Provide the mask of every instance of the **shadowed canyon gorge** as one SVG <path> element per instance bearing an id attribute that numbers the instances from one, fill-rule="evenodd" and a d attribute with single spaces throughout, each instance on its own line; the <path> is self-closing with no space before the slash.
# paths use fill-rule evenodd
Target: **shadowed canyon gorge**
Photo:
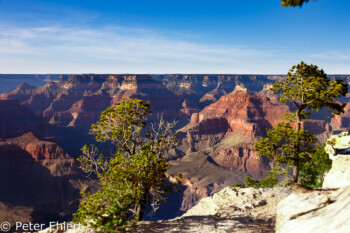
<path id="1" fill-rule="evenodd" d="M 137 98 L 151 102 L 152 112 L 149 122 L 155 121 L 162 116 L 169 121 L 176 120 L 180 143 L 178 147 L 168 152 L 167 156 L 172 163 L 168 173 L 169 182 L 173 182 L 178 172 L 184 176 L 181 192 L 170 195 L 167 201 L 151 219 L 167 219 L 175 217 L 192 207 L 203 198 L 211 195 L 235 183 L 243 183 L 245 176 L 249 175 L 256 179 L 264 178 L 271 165 L 270 161 L 265 160 L 259 161 L 253 145 L 262 136 L 266 136 L 266 129 L 276 125 L 283 115 L 294 107 L 280 103 L 277 97 L 269 89 L 274 82 L 284 76 L 273 75 L 96 75 L 55 76 L 57 78 L 34 86 L 26 83 L 23 76 L 23 83 L 10 92 L 4 89 L 0 95 L 0 184 L 3 190 L 0 195 L 0 217 L 9 221 L 32 221 L 43 222 L 53 220 L 57 221 L 69 220 L 77 207 L 81 190 L 95 190 L 95 186 L 79 169 L 75 160 L 80 154 L 81 147 L 94 141 L 92 135 L 88 134 L 91 124 L 97 121 L 102 111 L 123 98 Z M 344 114 L 337 116 L 331 120 L 325 112 L 316 113 L 314 118 L 304 122 L 302 127 L 317 135 L 319 143 L 323 143 L 335 132 L 347 130 L 350 119 L 350 107 L 347 106 Z M 349 84 L 350 75 L 329 76 L 331 78 L 342 78 Z M 350 98 L 346 97 L 342 100 L 349 102 Z"/>

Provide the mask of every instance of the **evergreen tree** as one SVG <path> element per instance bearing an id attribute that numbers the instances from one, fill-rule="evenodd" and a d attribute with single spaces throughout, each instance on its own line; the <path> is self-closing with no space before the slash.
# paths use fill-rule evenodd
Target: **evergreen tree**
<path id="1" fill-rule="evenodd" d="M 314 65 L 308 65 L 303 62 L 293 67 L 288 73 L 287 77 L 282 80 L 275 82 L 271 90 L 276 94 L 280 94 L 280 100 L 283 104 L 289 102 L 293 104 L 296 109 L 295 112 L 286 114 L 286 118 L 289 122 L 284 122 L 280 123 L 274 128 L 267 132 L 267 138 L 263 138 L 256 143 L 255 150 L 261 155 L 266 156 L 277 163 L 276 171 L 281 169 L 282 164 L 293 167 L 293 177 L 292 179 L 294 183 L 298 182 L 299 176 L 300 168 L 306 161 L 305 159 L 311 156 L 313 145 L 316 141 L 315 136 L 310 135 L 308 132 L 301 129 L 301 122 L 309 116 L 312 110 L 318 111 L 326 106 L 331 115 L 343 113 L 346 103 L 342 103 L 339 98 L 346 95 L 348 91 L 347 84 L 342 79 L 338 80 L 333 80 L 328 79 L 326 73 L 321 69 Z"/>
<path id="2" fill-rule="evenodd" d="M 79 159 L 81 169 L 89 175 L 97 176 L 97 181 L 101 185 L 101 189 L 93 194 L 87 193 L 83 193 L 83 199 L 79 207 L 78 211 L 74 216 L 74 220 L 80 222 L 98 227 L 110 232 L 114 232 L 116 227 L 124 224 L 130 220 L 142 220 L 148 201 L 155 211 L 163 199 L 163 193 L 168 193 L 171 187 L 164 185 L 165 173 L 169 166 L 168 160 L 164 157 L 164 153 L 169 149 L 174 148 L 177 144 L 176 133 L 171 132 L 177 122 L 167 123 L 161 118 L 159 124 L 153 124 L 148 128 L 146 128 L 146 120 L 148 115 L 151 114 L 149 101 L 145 103 L 141 100 L 137 99 L 122 100 L 122 101 L 104 111 L 101 115 L 100 121 L 93 125 L 90 132 L 96 136 L 96 142 L 111 142 L 114 147 L 114 152 L 109 156 L 105 156 L 99 152 L 97 148 L 93 145 L 89 147 L 85 145 L 82 149 L 82 154 Z"/>

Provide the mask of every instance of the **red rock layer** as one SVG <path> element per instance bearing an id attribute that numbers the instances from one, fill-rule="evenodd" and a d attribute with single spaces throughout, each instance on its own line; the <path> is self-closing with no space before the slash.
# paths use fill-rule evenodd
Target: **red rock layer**
<path id="1" fill-rule="evenodd" d="M 0 186 L 3 188 L 0 194 L 0 216 L 6 216 L 6 220 L 12 223 L 15 221 L 29 221 L 45 222 L 55 220 L 68 220 L 77 208 L 78 201 L 80 197 L 80 191 L 89 187 L 95 187 L 81 173 L 75 163 L 73 158 L 68 155 L 55 143 L 51 141 L 41 140 L 35 136 L 30 132 L 16 138 L 6 139 L 0 140 Z M 16 213 L 9 213 L 3 212 L 9 207 L 16 208 L 24 210 Z"/>
<path id="2" fill-rule="evenodd" d="M 344 113 L 340 115 L 336 115 L 331 121 L 331 126 L 332 126 L 334 130 L 349 130 L 350 122 L 350 104 L 347 104 L 344 110 Z"/>
<path id="3" fill-rule="evenodd" d="M 261 136 L 267 127 L 275 126 L 281 119 L 282 115 L 289 111 L 288 105 L 278 104 L 279 103 L 273 104 L 268 97 L 255 95 L 244 89 L 238 86 L 234 91 L 227 95 L 222 96 L 218 101 L 206 107 L 202 111 L 197 114 L 192 114 L 191 121 L 187 128 L 190 132 L 194 130 L 196 134 L 200 134 L 208 129 L 220 129 L 225 126 L 227 131 L 241 131 L 244 135 L 251 136 Z"/>

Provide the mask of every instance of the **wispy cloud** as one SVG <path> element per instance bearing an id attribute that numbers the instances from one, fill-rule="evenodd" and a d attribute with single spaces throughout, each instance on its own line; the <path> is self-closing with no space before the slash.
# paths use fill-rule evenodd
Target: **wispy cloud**
<path id="1" fill-rule="evenodd" d="M 167 36 L 165 32 L 161 32 L 140 28 L 135 28 L 108 26 L 101 28 L 87 28 L 54 26 L 46 27 L 31 27 L 23 28 L 0 26 L 0 73 L 7 73 L 286 73 L 290 66 L 300 61 L 297 54 L 282 55 L 280 51 L 268 49 L 259 49 L 233 45 L 206 44 L 180 37 Z M 335 53 L 313 54 L 306 57 L 312 60 L 328 60 L 335 56 L 341 60 L 349 60 L 349 56 Z"/>

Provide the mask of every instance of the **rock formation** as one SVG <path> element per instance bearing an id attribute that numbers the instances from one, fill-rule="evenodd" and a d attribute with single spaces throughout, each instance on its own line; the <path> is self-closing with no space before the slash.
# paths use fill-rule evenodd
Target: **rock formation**
<path id="1" fill-rule="evenodd" d="M 276 233 L 316 233 L 314 232 L 323 233 L 335 232 L 340 233 L 348 233 L 350 228 L 350 223 L 349 219 L 350 213 L 350 209 L 346 208 L 350 205 L 350 186 L 347 186 L 335 191 L 328 191 L 326 190 L 303 194 L 292 194 L 278 204 L 276 227 Z"/>
<path id="2" fill-rule="evenodd" d="M 340 134 L 332 136 L 327 142 L 325 149 L 329 156 L 332 161 L 332 167 L 325 177 L 323 184 L 323 188 L 337 188 L 346 186 L 350 185 L 350 149 L 349 151 L 350 145 L 350 136 L 347 131 Z"/>
<path id="3" fill-rule="evenodd" d="M 95 186 L 83 176 L 75 163 L 74 159 L 67 154 L 54 142 L 40 139 L 35 136 L 31 131 L 19 137 L 0 140 L 0 186 L 4 187 L 0 194 L 0 214 L 2 221 L 6 220 L 12 224 L 16 221 L 29 222 L 27 221 L 41 222 L 69 220 L 77 207 L 81 190 L 93 187 Z"/>
<path id="4" fill-rule="evenodd" d="M 332 161 L 332 167 L 325 177 L 323 184 L 323 189 L 319 190 L 313 190 L 313 192 L 305 194 L 292 194 L 280 202 L 278 206 L 276 226 L 276 233 L 292 233 L 302 232 L 309 233 L 318 232 L 323 233 L 334 232 L 345 233 L 349 232 L 350 226 L 349 218 L 350 212 L 349 208 L 346 207 L 350 205 L 350 174 L 349 170 L 350 166 L 350 136 L 348 132 L 344 132 L 340 134 L 332 136 L 327 142 L 325 149 Z"/>
<path id="5" fill-rule="evenodd" d="M 290 194 L 292 190 L 287 188 L 267 189 L 266 190 L 249 188 L 242 189 L 236 188 L 230 188 L 228 187 L 210 197 L 204 198 L 195 206 L 182 216 L 170 220 L 153 222 L 143 221 L 134 226 L 128 227 L 126 232 L 198 232 L 209 233 L 213 232 L 217 233 L 230 232 L 274 232 L 275 219 L 278 202 Z M 39 233 L 59 233 L 56 231 L 47 229 Z M 94 229 L 82 228 L 80 232 L 88 232 Z M 65 232 L 69 233 L 78 232 L 73 230 Z"/>
<path id="6" fill-rule="evenodd" d="M 44 122 L 42 118 L 36 114 L 26 107 L 20 105 L 20 101 L 15 99 L 9 100 L 0 100 L 0 138 L 8 138 L 21 136 L 25 133 L 32 132 L 40 136 L 48 136 L 51 132 L 48 124 Z"/>
<path id="7" fill-rule="evenodd" d="M 184 137 L 182 144 L 178 149 L 187 154 L 191 152 L 203 151 L 210 156 L 217 165 L 225 168 L 238 170 L 258 176 L 259 163 L 256 161 L 257 157 L 256 153 L 252 150 L 254 142 L 261 136 L 265 135 L 265 130 L 277 124 L 283 114 L 289 111 L 288 106 L 281 104 L 272 104 L 267 97 L 263 97 L 256 95 L 241 87 L 237 86 L 234 91 L 221 97 L 218 101 L 204 108 L 201 112 L 192 114 L 190 123 L 180 131 Z"/>
<path id="8" fill-rule="evenodd" d="M 40 74 L 0 74 L 0 97 L 2 93 L 7 93 L 13 90 L 18 87 L 21 83 L 26 83 L 33 86 L 38 86 L 45 85 L 45 83 L 58 79 L 58 78 L 63 76 L 64 75 L 52 74 L 48 74 L 44 75 Z"/>
<path id="9" fill-rule="evenodd" d="M 342 130 L 340 131 L 349 130 L 350 120 L 350 104 L 347 104 L 344 110 L 344 113 L 340 115 L 337 115 L 333 118 L 332 119 L 331 123 L 332 127 L 336 130 Z"/>
<path id="10" fill-rule="evenodd" d="M 211 130 L 203 127 L 209 125 L 217 130 L 224 128 L 224 130 L 228 130 L 227 125 L 231 131 L 242 131 L 243 134 L 249 136 L 262 135 L 266 128 L 276 125 L 278 121 L 280 121 L 283 114 L 289 111 L 288 106 L 281 104 L 272 104 L 267 97 L 259 96 L 250 92 L 245 88 L 238 86 L 236 86 L 235 90 L 228 94 L 223 96 L 216 102 L 203 109 L 200 113 L 192 115 L 190 124 L 187 128 L 191 127 L 190 131 L 198 130 L 200 134 Z M 202 122 L 213 120 L 217 121 L 217 125 L 209 124 L 203 124 Z M 202 123 L 201 127 L 198 126 Z"/>
<path id="11" fill-rule="evenodd" d="M 1 99 L 17 99 L 21 101 L 21 104 L 31 109 L 37 114 L 49 119 L 50 124 L 62 126 L 89 126 L 94 122 L 98 120 L 101 112 L 105 109 L 123 98 L 139 98 L 152 103 L 152 109 L 156 116 L 162 114 L 167 118 L 180 119 L 186 115 L 180 112 L 184 98 L 175 95 L 164 87 L 162 84 L 154 80 L 148 75 L 76 75 L 68 78 L 62 77 L 54 82 L 50 82 L 43 86 L 35 88 L 31 86 L 23 84 L 10 93 L 1 95 Z"/>
<path id="12" fill-rule="evenodd" d="M 259 96 L 248 91 L 247 89 L 236 86 L 235 90 L 228 94 L 221 97 L 218 101 L 206 107 L 198 113 L 193 113 L 189 124 L 180 130 L 180 134 L 183 138 L 180 145 L 174 153 L 169 156 L 173 159 L 168 174 L 174 177 L 179 173 L 183 174 L 187 181 L 181 206 L 181 210 L 186 211 L 198 202 L 201 198 L 209 196 L 222 189 L 235 183 L 244 183 L 245 176 L 249 175 L 256 179 L 260 179 L 266 177 L 266 171 L 270 169 L 269 161 L 258 161 L 259 157 L 253 149 L 255 141 L 265 134 L 266 128 L 276 125 L 282 115 L 289 110 L 288 106 L 279 103 L 275 104 L 271 103 L 267 97 Z"/>
<path id="13" fill-rule="evenodd" d="M 282 115 L 289 110 L 289 106 L 279 103 L 278 98 L 269 89 L 274 81 L 279 79 L 283 76 L 249 75 L 152 75 L 114 75 L 76 75 L 69 77 L 63 76 L 40 87 L 23 84 L 10 93 L 0 95 L 0 109 L 0 120 L 6 123 L 0 123 L 0 138 L 2 138 L 7 151 L 22 157 L 29 158 L 32 167 L 27 170 L 36 175 L 34 167 L 41 171 L 46 169 L 48 180 L 53 176 L 50 172 L 54 166 L 46 167 L 41 162 L 46 161 L 55 161 L 58 174 L 67 174 L 62 177 L 71 177 L 70 172 L 76 169 L 75 164 L 67 162 L 70 158 L 62 157 L 58 148 L 62 148 L 73 157 L 78 156 L 81 145 L 93 143 L 93 138 L 87 135 L 91 123 L 97 121 L 102 111 L 123 98 L 138 98 L 151 101 L 154 118 L 158 118 L 162 113 L 167 120 L 178 120 L 179 134 L 182 143 L 168 154 L 172 166 L 168 172 L 170 178 L 182 173 L 184 177 L 184 185 L 181 193 L 176 197 L 178 202 L 175 213 L 186 211 L 199 202 L 201 198 L 209 196 L 235 183 L 243 183 L 245 176 L 249 175 L 256 179 L 264 178 L 270 167 L 269 161 L 257 161 L 258 157 L 253 148 L 256 141 L 266 133 L 266 128 L 276 125 Z M 333 129 L 323 113 L 320 117 L 303 123 L 303 128 L 317 134 L 320 142 L 324 142 L 334 130 L 346 127 L 346 114 L 332 122 Z M 27 144 L 8 140 L 30 132 L 23 139 L 36 137 L 39 142 Z M 4 212 L 10 208 L 20 211 L 22 207 L 16 203 L 7 203 Z M 36 208 L 37 213 L 50 208 L 50 204 L 45 203 Z M 60 203 L 61 210 L 74 209 L 70 203 Z M 21 180 L 21 176 L 32 177 L 26 173 L 19 173 L 16 179 Z M 24 207 L 23 216 L 34 211 Z M 16 162 L 11 160 L 11 169 L 16 169 Z M 56 143 L 46 137 L 55 135 Z M 81 182 L 72 183 L 79 183 L 77 190 L 84 186 Z M 53 182 L 61 182 L 62 175 Z M 3 153 L 7 159 L 9 152 Z M 170 208 L 161 213 L 169 212 Z M 64 181 L 64 186 L 70 182 Z M 47 157 L 52 153 L 54 157 Z"/>

